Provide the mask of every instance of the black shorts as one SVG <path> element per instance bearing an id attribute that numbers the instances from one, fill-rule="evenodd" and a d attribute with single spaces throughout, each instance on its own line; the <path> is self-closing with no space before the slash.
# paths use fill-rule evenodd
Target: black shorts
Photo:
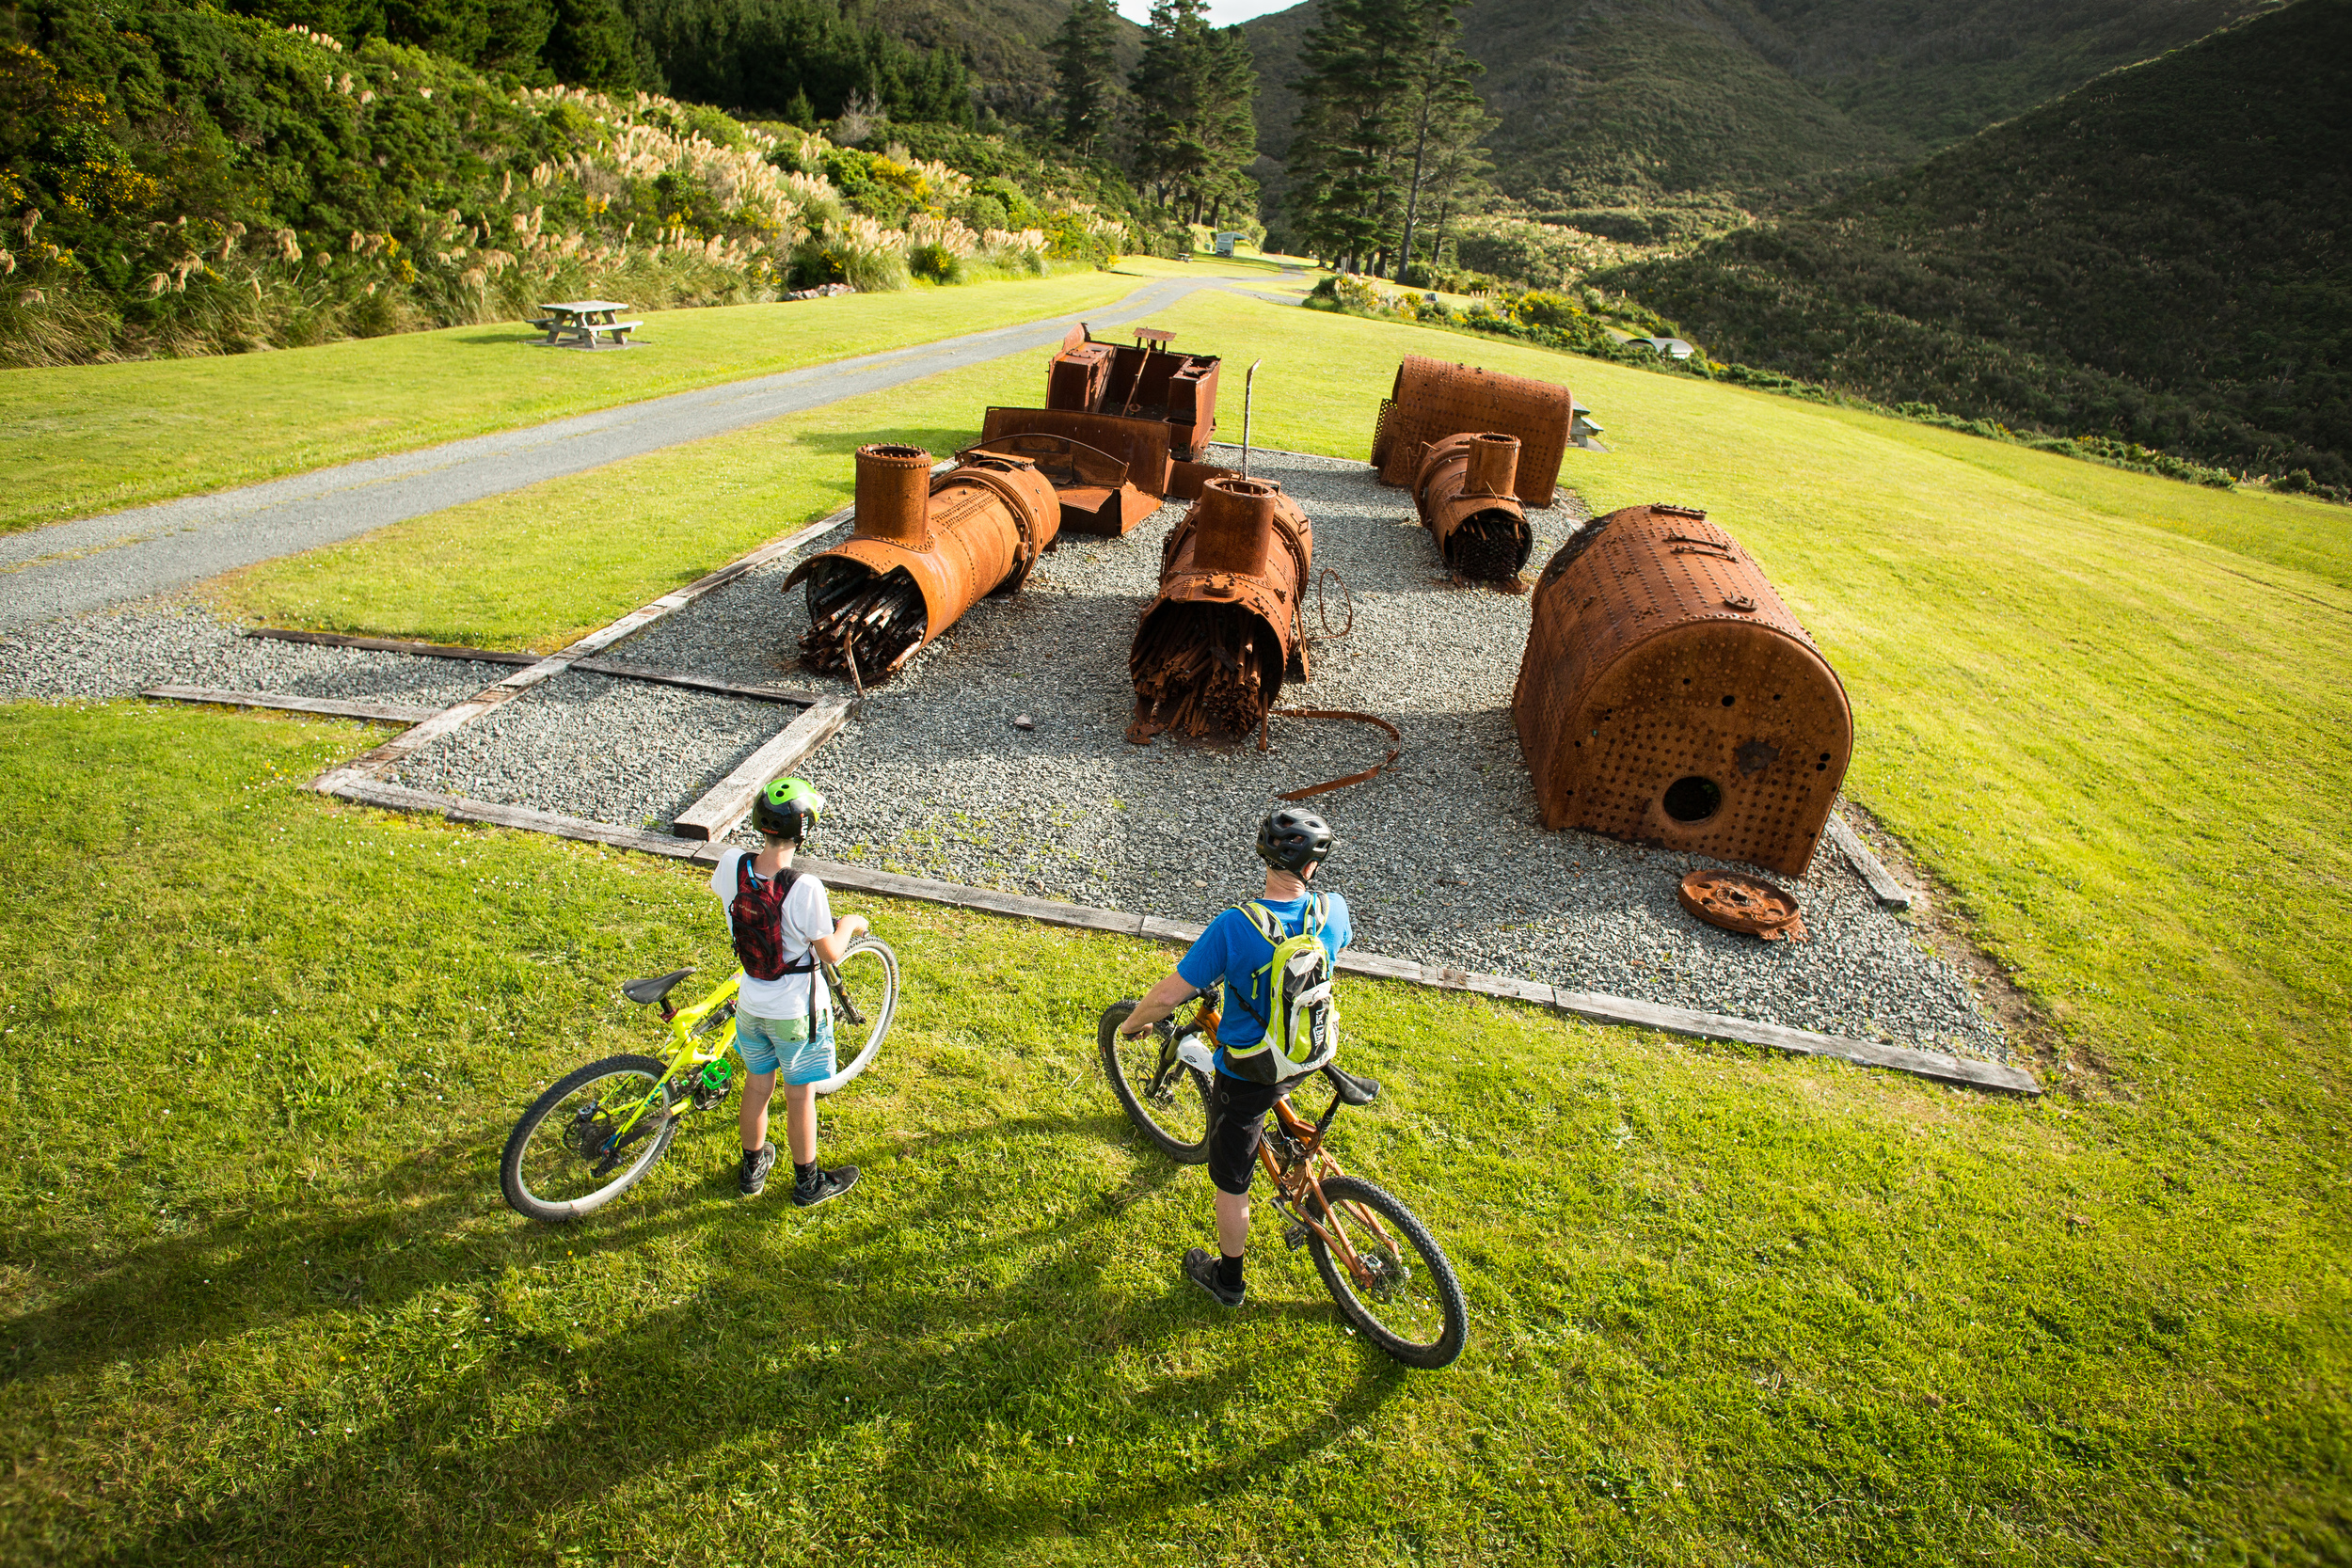
<path id="1" fill-rule="evenodd" d="M 1207 1140 L 1209 1174 L 1217 1190 L 1236 1196 L 1248 1194 L 1253 1178 L 1265 1118 L 1285 1086 L 1249 1082 L 1217 1072 L 1211 1075 Z"/>

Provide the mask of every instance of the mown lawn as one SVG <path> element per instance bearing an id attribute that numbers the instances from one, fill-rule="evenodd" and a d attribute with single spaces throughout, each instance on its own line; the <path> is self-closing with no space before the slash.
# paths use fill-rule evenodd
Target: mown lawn
<path id="1" fill-rule="evenodd" d="M 1905 840 L 2052 1018 L 2054 1094 L 2027 1102 L 1349 981 L 1352 1060 L 1391 1085 L 1383 1105 L 1347 1119 L 1342 1150 L 1418 1205 L 1462 1265 L 1475 1314 L 1471 1351 L 1446 1373 L 1404 1374 L 1343 1333 L 1304 1259 L 1257 1248 L 1249 1309 L 1224 1315 L 1176 1288 L 1175 1256 L 1208 1233 L 1206 1183 L 1135 1146 L 1088 1060 L 1094 1010 L 1162 972 L 1166 952 L 914 906 L 858 900 L 910 961 L 905 1035 L 832 1106 L 831 1148 L 868 1172 L 852 1198 L 814 1215 L 733 1197 L 725 1127 L 692 1129 L 648 1188 L 586 1226 L 539 1230 L 502 1211 L 492 1167 L 506 1125 L 540 1082 L 644 1037 L 616 983 L 676 962 L 724 963 L 715 910 L 691 871 L 550 841 L 367 813 L 296 792 L 294 781 L 369 742 L 352 726 L 145 707 L 0 708 L 5 1101 L 25 1135 L 0 1173 L 9 1381 L 0 1390 L 0 1546 L 13 1560 L 492 1561 L 2147 1562 L 2350 1560 L 2345 1135 L 2352 955 L 2336 928 L 2352 859 L 2336 803 L 2352 765 L 2345 594 L 2321 510 L 2211 493 L 1884 420 L 1453 337 L 1198 296 L 1161 323 L 1235 357 L 1264 356 L 1258 427 L 1268 443 L 1359 453 L 1399 351 L 1566 374 L 1618 448 L 1568 469 L 1597 508 L 1652 499 L 1704 506 L 1755 551 L 1845 675 L 1861 722 L 1853 790 Z M 511 632 L 524 641 L 642 601 L 619 579 Z M 463 625 L 462 602 L 408 588 L 393 610 Z M 753 492 L 754 432 L 707 446 Z M 955 422 L 927 402 L 890 427 Z"/>
<path id="2" fill-rule="evenodd" d="M 644 313 L 645 350 L 595 355 L 531 349 L 532 332 L 515 322 L 259 354 L 0 372 L 0 462 L 13 481 L 0 499 L 0 532 L 545 421 L 633 401 L 1107 305 L 1139 286 L 1134 277 L 1089 271 L 1042 279 L 752 306 Z"/>

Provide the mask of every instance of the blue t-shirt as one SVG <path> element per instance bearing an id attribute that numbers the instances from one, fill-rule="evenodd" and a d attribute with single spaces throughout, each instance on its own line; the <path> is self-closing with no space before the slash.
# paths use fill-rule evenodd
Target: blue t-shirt
<path id="1" fill-rule="evenodd" d="M 1199 990 L 1205 990 L 1221 980 L 1228 988 L 1218 1030 L 1220 1045 L 1214 1057 L 1218 1071 L 1232 1075 L 1225 1046 L 1248 1047 L 1263 1039 L 1265 1030 L 1264 979 L 1257 974 L 1272 958 L 1273 947 L 1238 908 L 1225 910 L 1211 923 L 1177 965 L 1177 974 Z M 1320 895 L 1326 903 L 1325 924 L 1319 938 L 1334 959 L 1353 937 L 1346 900 L 1335 892 Z M 1296 935 L 1303 929 L 1310 895 L 1289 900 L 1257 899 L 1258 903 L 1276 916 L 1286 935 Z"/>

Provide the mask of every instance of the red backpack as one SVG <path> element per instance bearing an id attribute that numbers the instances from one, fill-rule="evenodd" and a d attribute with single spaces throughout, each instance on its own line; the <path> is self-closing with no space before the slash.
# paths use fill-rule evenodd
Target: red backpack
<path id="1" fill-rule="evenodd" d="M 798 962 L 785 962 L 781 919 L 786 900 L 798 873 L 787 864 L 773 878 L 759 881 L 753 869 L 754 855 L 746 852 L 738 861 L 736 895 L 728 908 L 734 949 L 745 974 L 755 979 L 772 982 L 788 974 L 811 973 L 817 967 L 813 948 L 803 953 Z"/>

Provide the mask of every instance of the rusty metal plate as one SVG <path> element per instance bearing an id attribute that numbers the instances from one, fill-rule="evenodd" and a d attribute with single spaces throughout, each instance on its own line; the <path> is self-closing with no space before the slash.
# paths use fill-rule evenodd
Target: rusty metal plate
<path id="1" fill-rule="evenodd" d="M 1626 508 L 1585 526 L 1557 552 L 1535 584 L 1531 626 L 1512 707 L 1544 822 L 1803 876 L 1809 866 L 1852 753 L 1852 714 L 1841 683 L 1749 555 L 1700 512 L 1664 505 Z"/>
<path id="2" fill-rule="evenodd" d="M 1550 506 L 1569 438 L 1574 403 L 1565 386 L 1415 356 L 1406 356 L 1396 373 L 1391 397 L 1383 404 L 1375 435 L 1373 459 L 1383 483 L 1402 488 L 1415 481 L 1422 447 L 1464 432 L 1496 432 L 1515 436 L 1521 442 L 1515 488 L 1520 501 L 1538 508 Z"/>
<path id="3" fill-rule="evenodd" d="M 988 593 L 1016 589 L 1059 531 L 1061 509 L 1053 484 L 1025 458 L 994 452 L 968 453 L 957 467 L 932 477 L 930 453 L 908 446 L 867 446 L 857 452 L 856 512 L 851 538 L 801 563 L 784 581 L 785 591 L 804 583 L 810 626 L 801 641 L 800 662 L 814 671 L 844 671 L 861 687 L 885 679 Z"/>
<path id="4" fill-rule="evenodd" d="M 1728 870 L 1704 869 L 1689 872 L 1677 883 L 1677 899 L 1686 911 L 1706 923 L 1737 933 L 1756 935 L 1764 940 L 1807 940 L 1797 896 L 1764 879 Z"/>
<path id="5" fill-rule="evenodd" d="M 1112 537 L 1123 537 L 1161 504 L 1126 481 L 1126 465 L 1109 454 L 1063 436 L 1025 433 L 975 445 L 959 453 L 960 460 L 989 452 L 1029 461 L 1055 486 L 1059 501 L 1063 531 Z"/>
<path id="6" fill-rule="evenodd" d="M 1297 605 L 1311 564 L 1312 529 L 1304 513 L 1271 482 L 1221 478 L 1205 483 L 1200 498 L 1164 543 L 1161 592 L 1145 610 L 1131 646 L 1130 668 L 1136 694 L 1136 717 L 1127 737 L 1141 744 L 1167 728 L 1197 736 L 1213 727 L 1232 734 L 1262 728 L 1287 675 L 1306 676 Z"/>
<path id="7" fill-rule="evenodd" d="M 1520 440 L 1503 433 L 1461 433 L 1426 446 L 1414 484 L 1416 506 L 1422 524 L 1432 533 L 1448 566 L 1464 577 L 1514 586 L 1532 550 L 1533 535 L 1514 489 Z"/>
<path id="8" fill-rule="evenodd" d="M 1006 437 L 1023 435 L 1042 435 L 1058 436 L 1097 449 L 1125 465 L 1126 481 L 1147 495 L 1165 498 L 1169 492 L 1171 429 L 1165 420 L 1062 410 L 992 406 L 985 411 L 981 445 L 993 445 Z"/>

